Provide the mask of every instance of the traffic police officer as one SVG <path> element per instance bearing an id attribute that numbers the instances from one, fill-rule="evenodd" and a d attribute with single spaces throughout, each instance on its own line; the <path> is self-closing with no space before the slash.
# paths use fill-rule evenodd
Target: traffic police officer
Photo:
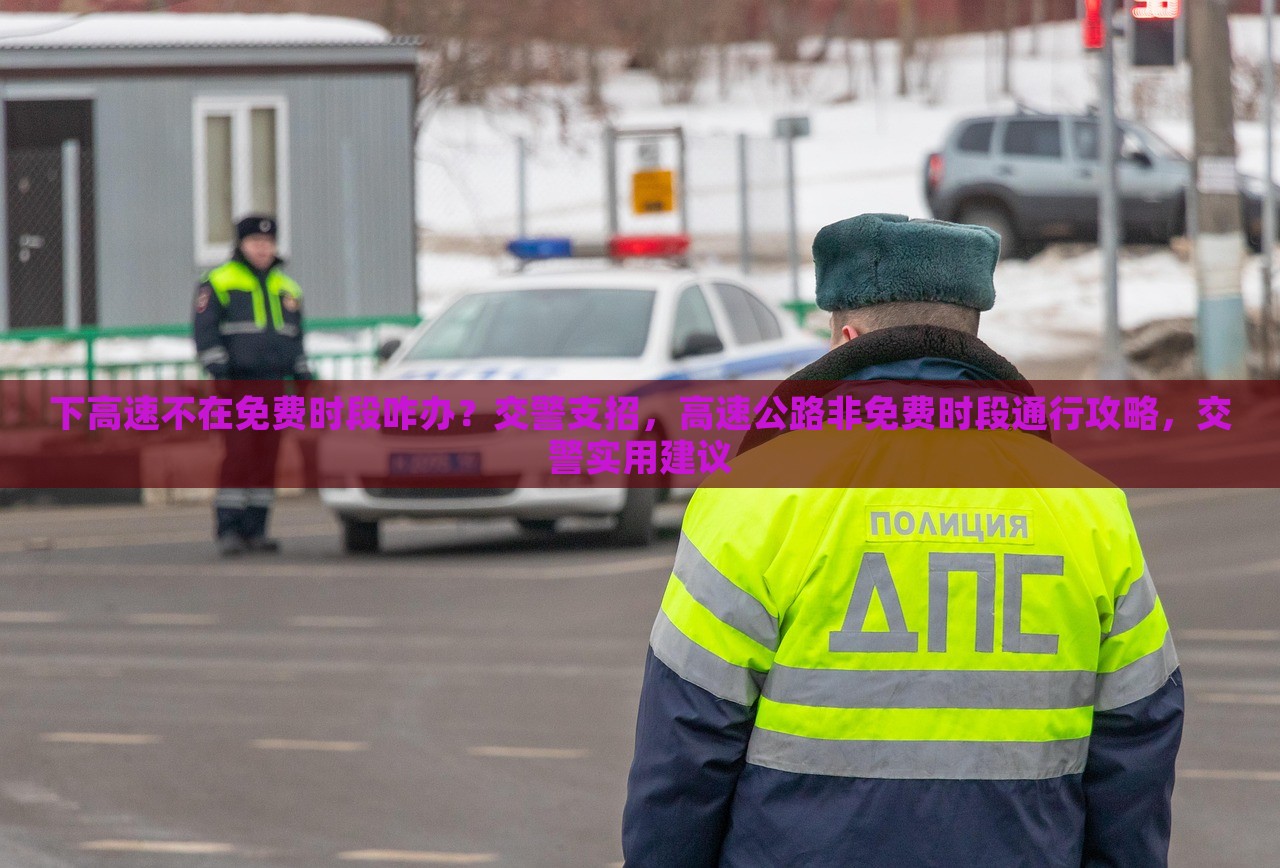
<path id="1" fill-rule="evenodd" d="M 647 657 L 623 827 L 624 851 L 629 868 L 715 866 L 1158 866 L 1167 864 L 1174 766 L 1182 729 L 1183 689 L 1169 630 L 1122 493 L 1072 460 L 1047 440 L 1021 431 L 835 432 L 839 448 L 819 457 L 812 478 L 799 469 L 813 454 L 804 432 L 783 434 L 739 456 L 734 471 L 786 473 L 801 478 L 769 488 L 701 488 L 691 501 Z M 839 390 L 880 389 L 895 379 L 947 393 L 1030 389 L 1013 366 L 976 338 L 979 312 L 993 307 L 998 237 L 985 228 L 865 214 L 824 228 L 814 241 L 818 304 L 833 313 L 833 351 L 795 377 Z M 991 487 L 886 488 L 923 465 L 940 486 L 952 467 L 990 467 Z M 1042 487 L 1034 480 L 1064 470 L 1090 482 L 1082 487 Z M 948 436 L 945 449 L 903 454 L 933 434 Z"/>
<path id="2" fill-rule="evenodd" d="M 199 360 L 211 378 L 221 381 L 255 381 L 253 393 L 269 398 L 282 392 L 280 381 L 289 377 L 308 381 L 312 376 L 303 347 L 302 296 L 300 286 L 283 271 L 278 253 L 276 218 L 265 215 L 250 215 L 236 225 L 237 245 L 230 260 L 208 273 L 197 289 L 194 308 L 194 334 Z M 222 555 L 279 551 L 278 541 L 267 537 L 267 521 L 275 490 L 271 486 L 278 454 L 279 436 L 273 431 L 228 431 L 215 508 L 216 538 Z M 246 477 L 254 481 L 253 488 L 242 484 Z"/>

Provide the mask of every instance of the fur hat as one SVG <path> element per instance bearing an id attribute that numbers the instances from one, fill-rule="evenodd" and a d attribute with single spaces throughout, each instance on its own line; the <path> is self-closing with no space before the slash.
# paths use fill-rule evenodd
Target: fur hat
<path id="1" fill-rule="evenodd" d="M 275 238 L 278 232 L 278 224 L 275 218 L 267 215 L 251 215 L 243 218 L 236 224 L 236 232 L 237 242 L 243 241 L 248 236 L 258 234 L 266 235 Z"/>
<path id="2" fill-rule="evenodd" d="M 892 302 L 936 302 L 949 303 L 986 311 L 995 305 L 993 274 L 999 255 L 1000 235 L 985 227 L 930 220 L 909 220 L 906 216 L 890 214 L 865 214 L 825 226 L 817 235 L 812 246 L 816 269 L 818 307 L 828 311 L 845 310 Z"/>

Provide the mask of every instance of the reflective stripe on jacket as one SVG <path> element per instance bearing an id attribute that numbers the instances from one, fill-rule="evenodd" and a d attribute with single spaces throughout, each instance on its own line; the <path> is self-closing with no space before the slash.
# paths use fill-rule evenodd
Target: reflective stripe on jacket
<path id="1" fill-rule="evenodd" d="M 214 374 L 240 379 L 276 379 L 291 376 L 310 376 L 303 348 L 303 319 L 300 287 L 277 266 L 261 277 L 238 255 L 209 273 L 197 292 L 194 320 L 194 332 L 200 359 Z"/>
<path id="2" fill-rule="evenodd" d="M 1008 478 L 1048 476 L 1075 462 L 1047 441 L 1019 432 L 972 432 L 974 436 L 937 437 L 945 447 L 930 454 L 902 454 L 903 438 L 841 435 L 857 460 L 796 480 L 797 488 L 699 489 L 688 507 L 673 569 L 651 637 L 623 826 L 624 851 L 629 868 L 788 865 L 1090 866 L 1167 864 L 1174 762 L 1181 736 L 1183 698 L 1174 645 L 1123 494 L 1100 479 L 1086 487 L 900 488 L 884 488 L 885 461 L 1006 466 Z M 795 467 L 788 433 L 735 460 L 785 469 Z"/>
<path id="3" fill-rule="evenodd" d="M 652 639 L 653 654 L 673 671 L 716 696 L 757 708 L 747 762 L 800 773 L 900 779 L 1039 779 L 1083 772 L 1094 709 L 1111 710 L 1155 692 L 1178 666 L 1168 627 L 1120 493 L 1114 490 L 828 489 L 735 491 L 703 489 L 692 505 Z M 759 546 L 743 545 L 753 526 Z"/>

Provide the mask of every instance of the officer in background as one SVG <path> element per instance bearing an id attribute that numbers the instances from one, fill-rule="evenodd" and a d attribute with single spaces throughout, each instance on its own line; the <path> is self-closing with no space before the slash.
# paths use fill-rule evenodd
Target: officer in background
<path id="1" fill-rule="evenodd" d="M 199 361 L 213 380 L 258 381 L 254 392 L 268 399 L 284 391 L 279 382 L 285 379 L 309 380 L 312 376 L 304 350 L 301 287 L 284 272 L 278 255 L 276 218 L 264 215 L 247 216 L 236 225 L 237 245 L 230 260 L 209 273 L 197 289 L 194 308 L 194 334 Z M 280 439 L 275 431 L 228 431 L 215 508 L 216 536 L 219 552 L 225 556 L 251 552 L 274 553 L 280 549 L 277 541 L 267 536 L 268 515 L 274 496 L 273 487 L 240 487 L 237 477 L 249 471 L 256 480 L 273 480 Z"/>
<path id="2" fill-rule="evenodd" d="M 802 471 L 806 432 L 783 434 L 734 460 L 735 476 L 778 467 L 779 487 L 699 489 L 688 508 L 671 577 L 650 639 L 623 825 L 623 844 L 628 868 L 807 866 L 1161 866 L 1167 864 L 1175 760 L 1182 732 L 1183 686 L 1166 619 L 1141 550 L 1124 495 L 1043 438 L 1021 431 L 924 432 L 946 448 L 903 454 L 920 432 L 837 432 L 837 445 L 806 480 L 785 482 Z M 911 390 L 956 393 L 1029 388 L 1015 368 L 976 337 L 979 312 L 992 308 L 999 237 L 985 228 L 865 214 L 824 228 L 814 241 L 818 305 L 833 312 L 833 350 L 794 378 L 837 390 L 883 390 L 888 380 L 912 380 Z M 891 488 L 883 476 L 885 464 L 947 475 L 950 468 L 992 467 L 993 487 Z M 1045 470 L 1066 467 L 1089 482 L 1081 487 L 1036 487 Z M 870 463 L 847 456 L 878 436 Z"/>

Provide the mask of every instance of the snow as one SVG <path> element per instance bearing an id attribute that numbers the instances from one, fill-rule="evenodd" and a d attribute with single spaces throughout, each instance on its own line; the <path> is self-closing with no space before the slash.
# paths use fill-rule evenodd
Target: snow
<path id="1" fill-rule="evenodd" d="M 897 44 L 888 39 L 876 45 L 882 77 L 878 87 L 869 80 L 866 43 L 852 45 L 856 65 L 850 77 L 843 43 L 835 44 L 828 62 L 780 72 L 763 63 L 767 46 L 735 46 L 727 99 L 721 99 L 713 63 L 700 83 L 693 105 L 664 106 L 657 83 L 647 74 L 616 69 L 603 92 L 614 122 L 621 128 L 681 125 L 689 138 L 690 222 L 696 245 L 712 249 L 722 264 L 734 264 L 737 195 L 733 171 L 737 132 L 752 136 L 754 181 L 752 225 L 757 237 L 776 243 L 786 229 L 781 147 L 770 138 L 775 117 L 799 113 L 811 117 L 812 135 L 796 143 L 800 248 L 825 224 L 865 211 L 886 211 L 928 217 L 921 177 L 925 158 L 958 118 L 1010 111 L 1016 103 L 1000 92 L 999 37 L 978 34 L 947 39 L 937 47 L 923 94 L 901 99 L 894 94 Z M 508 238 L 516 232 L 516 135 L 528 139 L 529 232 L 599 238 L 605 233 L 603 148 L 600 121 L 575 110 L 562 88 L 532 91 L 534 109 L 521 112 L 458 107 L 437 110 L 419 143 L 419 220 L 442 251 L 452 237 Z M 996 272 L 997 307 L 983 318 L 983 336 L 1016 361 L 1085 355 L 1096 349 L 1103 321 L 1100 254 L 1085 245 L 1054 247 L 1029 261 L 1001 263 Z M 1013 90 L 1021 103 L 1047 111 L 1082 111 L 1097 99 L 1097 59 L 1081 50 L 1076 23 L 1043 26 L 1034 56 L 1030 28 L 1016 33 Z M 1129 329 L 1157 319 L 1195 316 L 1196 298 L 1192 265 L 1167 248 L 1130 248 L 1121 258 L 1121 325 Z M 1187 69 L 1165 72 L 1129 70 L 1121 60 L 1118 99 L 1123 116 L 1139 116 L 1178 148 L 1191 150 Z M 501 271 L 503 259 L 430 252 L 421 255 L 422 306 L 427 309 L 468 282 Z M 1258 122 L 1239 120 L 1236 127 L 1241 170 L 1261 175 L 1264 158 L 1263 130 Z M 748 280 L 775 301 L 790 297 L 790 278 L 776 258 L 758 267 Z M 1243 16 L 1232 19 L 1234 50 L 1243 56 L 1261 57 L 1261 20 Z M 1242 279 L 1246 304 L 1255 307 L 1262 295 L 1256 258 L 1247 258 Z M 623 215 L 623 231 L 670 231 L 674 221 Z M 801 297 L 813 299 L 813 267 L 801 271 Z M 619 170 L 625 196 L 628 150 L 622 148 Z M 852 83 L 859 98 L 848 99 Z"/>
<path id="2" fill-rule="evenodd" d="M 652 75 L 626 70 L 615 56 L 603 92 L 613 122 L 621 128 L 681 125 L 688 135 L 690 222 L 702 260 L 732 266 L 736 261 L 736 135 L 750 135 L 754 242 L 766 256 L 747 279 L 776 301 L 790 297 L 790 281 L 779 246 L 786 230 L 784 151 L 771 132 L 777 116 L 809 115 L 813 134 L 795 143 L 801 249 L 822 225 L 864 211 L 890 211 L 927 217 L 920 176 L 925 157 L 958 118 L 1011 110 L 1014 99 L 1000 93 L 1000 39 L 981 34 L 921 43 L 933 59 L 919 74 L 926 86 L 907 99 L 895 96 L 897 45 L 892 39 L 876 43 L 880 82 L 871 81 L 867 43 L 835 44 L 827 62 L 780 70 L 768 63 L 767 45 L 735 45 L 723 84 L 710 62 L 691 105 L 667 106 Z M 445 299 L 512 266 L 504 256 L 486 254 L 516 233 L 516 135 L 528 140 L 529 232 L 601 239 L 606 231 L 602 120 L 581 108 L 580 87 L 531 88 L 522 108 L 435 107 L 418 144 L 417 215 L 427 241 L 419 258 L 420 314 L 435 315 Z M 996 272 L 997 307 L 983 319 L 983 337 L 1015 361 L 1080 356 L 1096 349 L 1103 319 L 1099 253 L 1085 245 L 1052 247 L 1030 261 L 1001 263 Z M 386 30 L 363 22 L 303 15 L 0 15 L 0 45 L 189 44 L 215 42 L 386 42 Z M 1084 54 L 1074 22 L 1016 33 L 1013 88 L 1019 101 L 1043 110 L 1080 111 L 1097 98 L 1097 58 Z M 1161 318 L 1194 316 L 1197 301 L 1191 264 L 1167 248 L 1130 248 L 1121 258 L 1121 323 L 1127 329 Z M 1121 114 L 1140 117 L 1176 146 L 1189 150 L 1188 71 L 1133 71 L 1119 64 Z M 104 361 L 190 358 L 189 342 L 171 340 L 103 342 L 98 355 Z M 1257 122 L 1240 120 L 1236 131 L 1242 171 L 1260 173 L 1264 158 L 1262 129 Z M 0 343 L 0 365 L 22 361 L 78 359 L 77 349 Z M 1232 22 L 1235 52 L 1254 58 L 1261 56 L 1262 26 L 1256 17 L 1236 17 Z M 622 231 L 671 231 L 675 218 L 624 215 Z M 1242 277 L 1246 304 L 1256 307 L 1261 293 L 1256 259 L 1249 259 Z M 352 338 L 314 336 L 312 350 L 342 351 Z M 814 271 L 806 264 L 801 275 L 801 297 L 813 299 Z M 635 168 L 635 148 L 620 148 L 620 177 Z M 675 154 L 668 144 L 661 161 L 670 164 Z"/>
<path id="3" fill-rule="evenodd" d="M 387 43 L 391 34 L 374 23 L 345 18 L 299 14 L 201 14 L 153 13 L 39 14 L 0 13 L 0 47 L 45 48 L 127 46 L 292 44 L 327 45 Z"/>

